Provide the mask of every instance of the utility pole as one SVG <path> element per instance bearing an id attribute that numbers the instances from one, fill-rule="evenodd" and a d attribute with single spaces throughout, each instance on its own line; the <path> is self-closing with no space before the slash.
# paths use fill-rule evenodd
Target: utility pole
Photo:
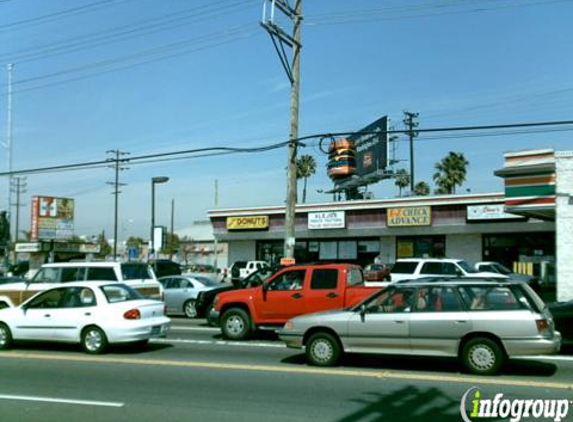
<path id="1" fill-rule="evenodd" d="M 414 177 L 414 139 L 418 136 L 418 132 L 413 130 L 418 126 L 418 122 L 414 121 L 419 117 L 419 113 L 415 113 L 407 111 L 404 112 L 405 117 L 403 121 L 407 129 L 407 135 L 409 136 L 410 152 L 410 192 L 413 193 L 415 184 Z"/>
<path id="2" fill-rule="evenodd" d="M 171 261 L 173 257 L 174 241 L 174 220 L 175 206 L 175 202 L 173 198 L 172 197 L 171 206 L 171 211 L 170 232 L 171 233 L 170 240 L 170 251 L 169 258 Z"/>
<path id="3" fill-rule="evenodd" d="M 108 154 L 113 154 L 113 158 L 109 158 L 105 161 L 115 162 L 110 168 L 114 168 L 115 172 L 115 178 L 114 182 L 106 182 L 114 187 L 113 193 L 115 198 L 114 207 L 114 231 L 113 254 L 114 260 L 117 259 L 117 248 L 118 226 L 118 197 L 121 192 L 119 189 L 120 186 L 124 186 L 127 184 L 119 182 L 119 172 L 123 170 L 127 170 L 129 167 L 122 167 L 120 163 L 124 163 L 129 160 L 125 158 L 121 159 L 121 156 L 129 155 L 129 152 L 125 152 L 115 149 L 117 150 L 109 150 L 105 152 Z"/>
<path id="4" fill-rule="evenodd" d="M 8 172 L 11 174 L 8 176 L 7 191 L 6 216 L 8 223 L 8 231 L 7 242 L 5 246 L 4 263 L 7 266 L 9 259 L 10 244 L 11 238 L 10 232 L 11 222 L 10 208 L 11 204 L 11 190 L 13 161 L 12 152 L 12 137 L 13 133 L 12 126 L 12 73 L 14 65 L 10 63 L 11 64 L 7 64 L 7 130 L 5 146 L 7 150 Z"/>
<path id="5" fill-rule="evenodd" d="M 295 7 L 291 7 L 288 0 L 265 0 L 263 7 L 263 20 L 261 24 L 267 31 L 271 37 L 273 44 L 291 84 L 290 105 L 290 126 L 287 167 L 287 188 L 285 214 L 285 224 L 284 257 L 288 259 L 294 259 L 295 240 L 295 223 L 297 187 L 296 168 L 299 110 L 300 76 L 300 56 L 302 45 L 301 40 L 302 30 L 302 0 L 295 0 Z M 275 13 L 277 9 L 293 22 L 292 35 L 287 34 L 275 21 Z M 289 62 L 285 49 L 285 45 L 292 49 L 292 60 Z M 267 10 L 267 3 L 271 6 Z"/>
<path id="6" fill-rule="evenodd" d="M 213 252 L 214 253 L 213 264 L 215 271 L 215 273 L 217 273 L 218 267 L 218 242 L 216 237 L 214 233 L 213 232 L 214 237 Z M 218 206 L 218 181 L 219 180 L 215 179 L 214 184 L 214 207 L 217 208 Z"/>
<path id="7" fill-rule="evenodd" d="M 14 242 L 17 243 L 19 239 L 19 212 L 20 208 L 26 205 L 21 203 L 20 198 L 22 193 L 26 193 L 26 177 L 18 176 L 12 177 L 12 182 L 11 186 L 12 190 L 16 195 L 16 201 L 14 205 L 16 209 L 15 218 L 16 216 L 15 225 L 15 229 Z"/>

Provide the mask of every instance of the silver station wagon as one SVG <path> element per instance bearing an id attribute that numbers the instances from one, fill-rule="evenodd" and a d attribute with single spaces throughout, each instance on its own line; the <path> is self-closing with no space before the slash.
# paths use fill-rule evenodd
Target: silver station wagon
<path id="1" fill-rule="evenodd" d="M 518 282 L 453 279 L 428 282 L 414 281 L 402 284 L 393 284 L 371 296 L 357 306 L 343 310 L 304 315 L 289 320 L 278 334 L 288 347 L 305 349 L 308 364 L 320 366 L 334 366 L 344 352 L 455 357 L 459 358 L 467 370 L 476 374 L 493 374 L 498 372 L 507 358 L 520 355 L 553 354 L 558 352 L 561 344 L 561 334 L 554 329 L 552 317 L 545 304 L 529 286 Z"/>

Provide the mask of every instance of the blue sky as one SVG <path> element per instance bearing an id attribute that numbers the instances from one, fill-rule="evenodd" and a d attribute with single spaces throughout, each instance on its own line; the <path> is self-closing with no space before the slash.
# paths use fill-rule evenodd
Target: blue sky
<path id="1" fill-rule="evenodd" d="M 287 140 L 289 124 L 289 84 L 268 35 L 260 26 L 262 0 L 3 0 L 0 9 L 0 140 L 6 141 L 6 63 L 13 63 L 13 166 L 15 170 L 106 159 L 106 150 L 117 149 L 139 155 L 216 146 L 259 146 Z M 380 1 L 304 0 L 302 33 L 300 135 L 358 130 L 383 115 L 389 115 L 397 129 L 402 129 L 403 110 L 419 112 L 420 128 L 562 120 L 573 120 L 573 86 L 571 53 L 573 1 L 511 0 L 396 0 Z M 175 229 L 179 229 L 205 217 L 214 204 L 214 183 L 219 180 L 219 207 L 278 205 L 285 200 L 286 148 L 269 152 L 211 157 L 136 165 L 121 173 L 120 238 L 148 235 L 150 220 L 150 179 L 154 176 L 170 176 L 170 182 L 156 187 L 156 223 L 169 225 L 171 199 L 175 200 Z M 451 151 L 463 152 L 470 163 L 465 188 L 475 192 L 502 191 L 502 182 L 492 172 L 502 167 L 504 151 L 538 148 L 572 149 L 571 130 L 502 136 L 460 137 L 421 134 L 415 145 L 416 181 L 432 181 L 433 165 Z M 111 236 L 113 224 L 112 170 L 104 168 L 28 176 L 21 212 L 21 229 L 29 228 L 30 195 L 73 197 L 76 201 L 76 235 L 92 235 L 104 230 Z M 318 173 L 309 180 L 308 202 L 326 202 L 330 197 L 316 192 L 332 187 L 325 170 L 326 158 L 311 141 L 301 152 L 316 156 Z M 398 194 L 392 180 L 370 187 L 377 199 Z M 407 144 L 402 137 L 396 144 L 397 167 L 409 168 Z M 0 184 L 0 208 L 6 208 L 6 180 Z M 0 147 L 0 170 L 7 170 L 6 150 Z"/>

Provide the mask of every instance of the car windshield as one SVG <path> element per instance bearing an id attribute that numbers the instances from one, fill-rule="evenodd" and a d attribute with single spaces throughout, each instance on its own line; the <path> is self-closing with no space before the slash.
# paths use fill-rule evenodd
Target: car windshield
<path id="1" fill-rule="evenodd" d="M 255 287 L 261 285 L 272 275 L 277 272 L 277 268 L 273 268 L 268 266 L 266 266 L 254 272 L 242 280 L 240 284 L 244 288 L 251 287 Z"/>
<path id="2" fill-rule="evenodd" d="M 124 280 L 148 279 L 152 278 L 147 264 L 137 263 L 125 263 L 121 265 L 122 274 Z"/>
<path id="3" fill-rule="evenodd" d="M 381 295 L 385 295 L 385 297 L 388 296 L 390 290 L 393 291 L 393 289 L 381 289 L 366 298 L 362 301 L 355 305 L 354 305 L 344 308 L 345 311 L 359 311 L 363 305 L 367 306 L 367 304 L 375 300 Z"/>
<path id="4" fill-rule="evenodd" d="M 143 297 L 136 291 L 130 287 L 122 284 L 114 284 L 112 285 L 105 285 L 100 287 L 109 303 L 115 303 L 136 300 L 143 299 Z"/>
<path id="5" fill-rule="evenodd" d="M 465 261 L 458 261 L 457 264 L 467 273 L 476 273 L 478 272 Z"/>
<path id="6" fill-rule="evenodd" d="M 503 265 L 499 263 L 493 263 L 492 266 L 495 270 L 501 274 L 506 275 L 512 274 L 511 273 L 511 272 L 508 268 Z"/>

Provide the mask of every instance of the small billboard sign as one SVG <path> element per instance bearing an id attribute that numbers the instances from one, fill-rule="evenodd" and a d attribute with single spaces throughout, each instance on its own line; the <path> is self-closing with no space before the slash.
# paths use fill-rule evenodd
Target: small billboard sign
<path id="1" fill-rule="evenodd" d="M 380 170 L 384 170 L 388 164 L 388 117 L 384 116 L 352 135 L 347 139 L 355 141 L 357 155 L 356 158 L 356 175 L 361 177 Z"/>
<path id="2" fill-rule="evenodd" d="M 33 196 L 31 209 L 32 213 L 31 236 L 32 240 L 68 240 L 72 238 L 74 233 L 74 199 L 42 196 Z"/>

